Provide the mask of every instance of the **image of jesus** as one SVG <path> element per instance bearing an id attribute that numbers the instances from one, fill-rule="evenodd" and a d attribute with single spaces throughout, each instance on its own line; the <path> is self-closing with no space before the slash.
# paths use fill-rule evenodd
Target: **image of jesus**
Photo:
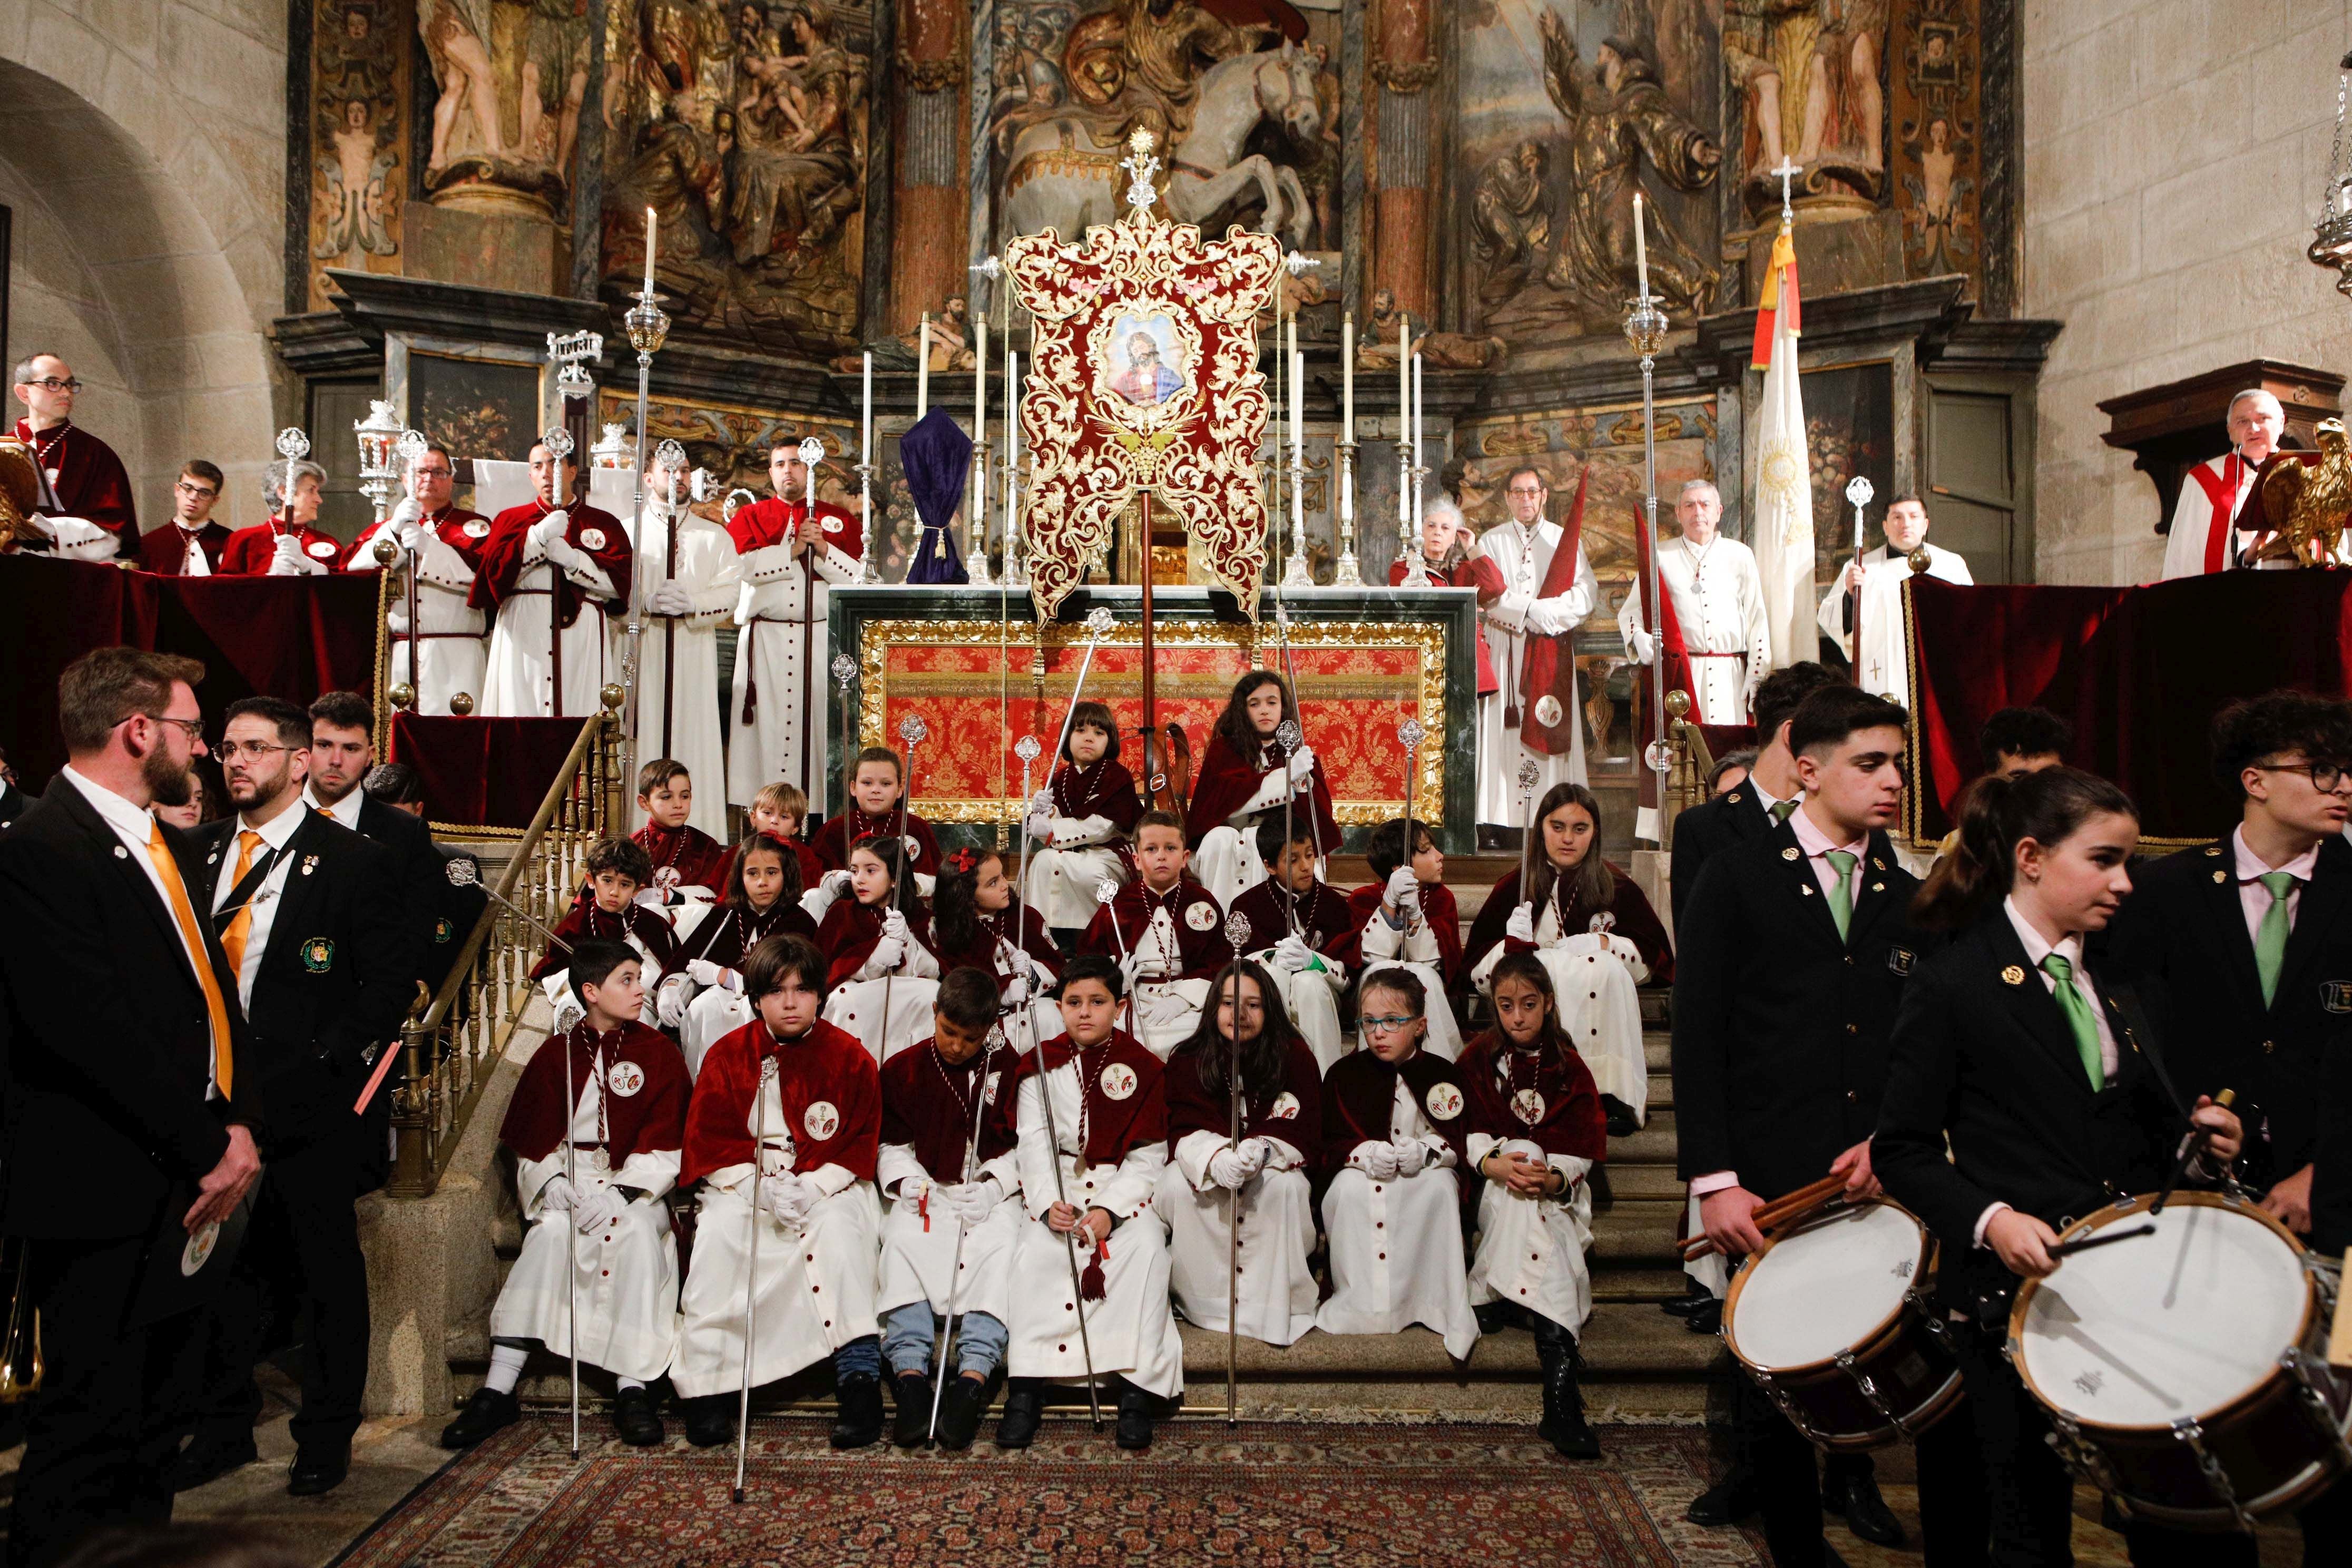
<path id="1" fill-rule="evenodd" d="M 1160 362 L 1159 343 L 1150 333 L 1139 331 L 1131 333 L 1127 342 L 1128 368 L 1114 375 L 1110 389 L 1137 406 L 1154 406 L 1182 391 L 1182 377 Z"/>

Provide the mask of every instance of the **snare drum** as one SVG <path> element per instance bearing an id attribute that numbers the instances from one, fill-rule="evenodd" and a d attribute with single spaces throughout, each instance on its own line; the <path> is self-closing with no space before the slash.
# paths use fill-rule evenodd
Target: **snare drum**
<path id="1" fill-rule="evenodd" d="M 2064 1242 L 2117 1226 L 2153 1223 L 2156 1232 L 2063 1258 L 2053 1275 L 2022 1285 L 2011 1312 L 2009 1352 L 2026 1388 L 2049 1413 L 2068 1463 L 2134 1516 L 2186 1528 L 2250 1529 L 2255 1517 L 2294 1509 L 2352 1465 L 2351 1383 L 2330 1372 L 2324 1356 L 2332 1285 L 2291 1231 L 2250 1204 L 2213 1193 L 2176 1194 L 2151 1220 L 2147 1195 L 2102 1209 L 2063 1233 Z"/>
<path id="2" fill-rule="evenodd" d="M 1746 1262 L 1732 1281 L 1722 1316 L 1727 1344 L 1754 1380 L 1811 1443 L 1832 1451 L 1864 1451 L 1914 1437 L 1959 1403 L 1961 1381 L 1927 1303 L 1935 1245 L 1924 1226 L 1898 1204 L 1878 1198 L 1830 1208 L 1770 1240 Z"/>

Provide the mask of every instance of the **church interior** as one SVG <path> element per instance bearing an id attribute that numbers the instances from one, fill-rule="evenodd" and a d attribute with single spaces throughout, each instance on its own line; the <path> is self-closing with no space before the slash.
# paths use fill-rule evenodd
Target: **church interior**
<path id="1" fill-rule="evenodd" d="M 302 1331 L 258 1370 L 257 1458 L 178 1493 L 173 1517 L 218 1556 L 87 1558 L 158 1563 L 1546 1563 L 1794 1565 L 1756 1511 L 1721 1506 L 1746 1384 L 1691 1246 L 1700 1205 L 1678 1132 L 1676 945 L 1690 921 L 1673 820 L 1755 768 L 1766 673 L 1808 660 L 1906 710 L 1889 854 L 1919 878 L 1957 842 L 1986 723 L 2027 704 L 2063 720 L 2065 760 L 2129 791 L 2147 856 L 2226 833 L 2235 789 L 2206 776 L 2207 726 L 2229 702 L 2278 687 L 2352 695 L 2343 353 L 2352 346 L 2352 12 L 2107 0 L 0 0 L 0 363 L 71 378 L 70 425 L 118 456 L 134 519 L 93 566 L 0 553 L 0 746 L 28 790 L 67 762 L 48 688 L 87 648 L 123 641 L 201 658 L 207 723 L 235 697 L 362 693 L 378 760 L 409 765 L 433 836 L 482 889 L 387 1053 L 388 1171 L 357 1204 L 372 1325 L 362 1416 L 341 1485 L 289 1499 Z M 828 1449 L 835 1388 L 823 1363 L 751 1393 L 727 1447 L 615 1442 L 604 1415 L 627 1386 L 540 1348 L 507 1384 L 521 1419 L 453 1454 L 439 1436 L 499 1364 L 494 1310 L 536 1221 L 501 1125 L 533 1053 L 568 1030 L 533 971 L 607 841 L 643 825 L 641 763 L 675 755 L 696 768 L 694 824 L 735 846 L 763 784 L 793 790 L 803 827 L 869 818 L 856 781 L 887 747 L 940 868 L 992 854 L 1055 937 L 1096 921 L 1092 884 L 1031 872 L 1033 832 L 1081 696 L 1115 711 L 1147 811 L 1208 792 L 1204 756 L 1256 670 L 1275 670 L 1321 774 L 1300 795 L 1323 880 L 1380 900 L 1400 818 L 1427 823 L 1464 941 L 1517 951 L 1496 886 L 1534 878 L 1536 802 L 1581 785 L 1593 842 L 1660 931 L 1621 1005 L 1603 1155 L 1584 1181 L 1585 1320 L 1568 1350 L 1602 1458 L 1576 1464 L 1533 1431 L 1561 1354 L 1536 1320 L 1489 1318 L 1467 1357 L 1437 1331 L 1229 1336 L 1179 1300 L 1181 1380 L 1148 1452 L 1121 1453 L 1066 1386 L 1032 1447 Z M 465 516 L 505 517 L 551 461 L 636 541 L 589 670 L 556 624 L 552 706 L 416 666 L 430 622 L 394 512 L 429 451 Z M 203 471 L 227 531 L 272 528 L 302 464 L 318 466 L 318 574 L 233 589 L 128 570 Z M 1915 1411 L 1868 1444 L 1826 1444 L 1824 1564 L 1925 1562 Z M 691 526 L 752 560 L 824 517 L 811 568 L 790 609 L 651 604 Z M 2126 1517 L 2088 1481 L 2073 1493 L 2073 1550 L 2088 1564 L 2146 1561 Z M 2284 1505 L 2226 1521 L 2251 1562 L 2315 1564 Z M 1497 632 L 1464 550 L 1560 615 Z M 2327 1474 L 2352 1468 L 2352 1321 L 2340 1329 Z M 1753 590 L 1691 587 L 1711 539 L 1754 558 Z M 1464 1041 L 1497 1021 L 1465 965 L 1449 1003 Z M 1337 1049 L 1370 1050 L 1354 987 L 1328 1006 Z M 507 609 L 466 584 L 495 666 Z M 1648 946 L 1620 912 L 1587 940 Z M 1197 832 L 1189 871 L 1230 901 Z M 2241 410 L 2276 412 L 2250 455 Z"/>

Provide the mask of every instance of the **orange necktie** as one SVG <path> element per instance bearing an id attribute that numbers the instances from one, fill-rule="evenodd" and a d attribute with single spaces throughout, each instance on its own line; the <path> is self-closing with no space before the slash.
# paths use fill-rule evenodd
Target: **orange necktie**
<path id="1" fill-rule="evenodd" d="M 208 957 L 196 918 L 176 863 L 162 834 L 160 825 L 152 826 L 147 851 L 167 892 L 169 901 L 205 998 L 213 1043 L 215 1079 L 224 1098 L 232 1095 L 232 1067 L 231 1035 L 227 1005 Z"/>
<path id="2" fill-rule="evenodd" d="M 241 977 L 245 948 L 250 933 L 251 902 L 249 897 L 247 902 L 233 911 L 229 923 L 221 933 L 221 944 L 232 975 Z M 232 890 L 241 886 L 251 868 L 256 853 L 264 841 L 260 833 L 251 830 L 240 830 L 239 855 L 229 881 Z"/>

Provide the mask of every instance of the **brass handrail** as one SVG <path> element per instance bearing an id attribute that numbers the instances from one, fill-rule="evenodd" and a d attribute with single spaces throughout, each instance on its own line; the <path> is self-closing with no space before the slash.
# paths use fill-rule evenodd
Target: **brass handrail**
<path id="1" fill-rule="evenodd" d="M 616 816 L 621 723 L 610 709 L 587 720 L 494 888 L 494 892 L 431 1003 L 403 1027 L 404 1080 L 390 1091 L 395 1156 L 385 1193 L 399 1199 L 431 1195 L 536 988 L 528 974 L 545 941 L 516 908 L 550 928 L 558 924 L 583 877 L 589 847 L 610 832 Z"/>

